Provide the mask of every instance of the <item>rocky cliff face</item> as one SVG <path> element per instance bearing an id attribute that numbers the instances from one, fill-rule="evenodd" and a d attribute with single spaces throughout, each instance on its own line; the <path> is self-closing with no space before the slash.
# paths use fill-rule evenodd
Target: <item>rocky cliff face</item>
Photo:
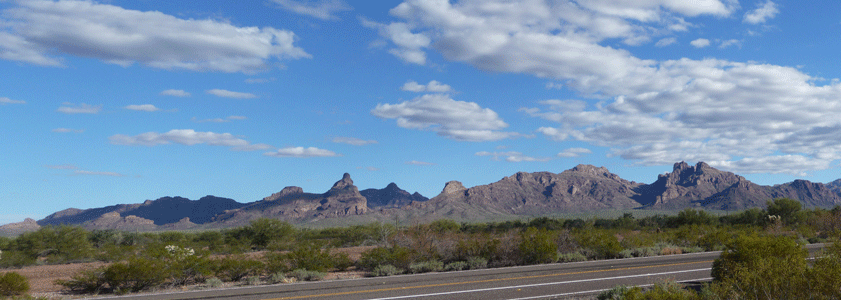
<path id="1" fill-rule="evenodd" d="M 133 204 L 119 205 L 83 210 L 73 208 L 54 213 L 38 222 L 42 225 L 58 225 L 62 224 L 83 225 L 97 220 L 108 213 L 110 217 L 115 213 L 121 217 L 133 216 L 152 221 L 156 225 L 163 225 L 177 222 L 186 217 L 191 219 L 194 223 L 203 224 L 212 221 L 215 216 L 228 210 L 242 207 L 246 204 L 239 203 L 231 199 L 211 196 L 207 196 L 195 201 L 180 197 L 163 197 L 156 200 L 148 200 L 141 204 Z M 131 222 L 124 225 L 129 226 Z"/>
<path id="2" fill-rule="evenodd" d="M 681 207 L 696 206 L 693 201 L 706 199 L 738 184 L 747 185 L 752 184 L 744 178 L 729 172 L 719 171 L 702 162 L 697 163 L 694 167 L 684 162 L 674 164 L 673 172 L 659 175 L 657 181 L 649 185 L 643 185 L 635 190 L 640 194 L 634 198 L 640 203 L 646 206 L 664 209 L 676 209 Z"/>
<path id="3" fill-rule="evenodd" d="M 36 220 L 27 217 L 24 221 L 16 223 L 12 223 L 0 226 L 0 236 L 16 236 L 23 233 L 37 230 L 41 228 L 38 224 Z"/>
<path id="4" fill-rule="evenodd" d="M 376 208 L 399 208 L 410 204 L 413 202 L 423 202 L 429 199 L 416 192 L 410 195 L 407 191 L 400 189 L 395 183 L 391 183 L 382 189 L 367 189 L 360 192 L 360 194 L 366 198 L 368 207 L 373 209 Z"/>
<path id="5" fill-rule="evenodd" d="M 586 165 L 581 165 L 559 174 L 547 172 L 528 173 L 520 172 L 494 183 L 469 188 L 465 188 L 460 182 L 454 181 L 448 182 L 442 192 L 427 203 L 415 205 L 416 208 L 433 207 L 440 209 L 448 203 L 462 205 L 466 209 L 475 209 L 484 210 L 490 213 L 525 214 L 535 214 L 551 212 L 572 212 L 605 209 L 617 209 L 639 207 L 638 203 L 631 198 L 635 194 L 634 190 L 639 184 L 622 179 L 603 168 Z"/>

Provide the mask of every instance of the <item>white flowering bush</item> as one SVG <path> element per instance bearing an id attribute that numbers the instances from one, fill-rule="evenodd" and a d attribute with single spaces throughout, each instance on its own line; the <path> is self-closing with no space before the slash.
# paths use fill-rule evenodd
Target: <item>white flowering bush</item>
<path id="1" fill-rule="evenodd" d="M 165 248 L 170 257 L 175 259 L 178 260 L 183 260 L 190 256 L 196 255 L 195 254 L 195 252 L 192 248 L 184 247 L 183 248 L 175 245 L 167 245 Z"/>

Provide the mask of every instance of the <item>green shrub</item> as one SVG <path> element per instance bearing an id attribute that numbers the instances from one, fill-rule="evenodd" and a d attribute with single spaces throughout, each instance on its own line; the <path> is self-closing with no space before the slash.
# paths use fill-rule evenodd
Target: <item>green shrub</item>
<path id="1" fill-rule="evenodd" d="M 350 267 L 354 265 L 354 261 L 350 258 L 348 254 L 343 252 L 337 252 L 332 255 L 332 259 L 334 268 L 340 271 L 344 271 L 348 269 Z"/>
<path id="2" fill-rule="evenodd" d="M 452 262 L 444 266 L 444 270 L 449 271 L 459 271 L 464 270 L 469 268 L 469 264 L 465 261 L 455 261 L 457 262 Z"/>
<path id="3" fill-rule="evenodd" d="M 392 265 L 388 264 L 385 265 L 382 265 L 375 267 L 371 273 L 371 275 L 375 277 L 390 276 L 400 274 L 404 272 L 400 269 Z"/>
<path id="4" fill-rule="evenodd" d="M 231 255 L 214 261 L 215 264 L 214 269 L 215 275 L 219 278 L 231 282 L 236 282 L 248 276 L 259 274 L 265 267 L 264 263 L 256 260 L 250 259 L 242 255 Z"/>
<path id="5" fill-rule="evenodd" d="M 542 229 L 528 228 L 521 234 L 519 248 L 522 262 L 526 264 L 532 264 L 551 263 L 556 261 L 557 257 L 558 248 L 553 235 L 548 230 Z"/>
<path id="6" fill-rule="evenodd" d="M 23 295 L 29 291 L 30 288 L 29 279 L 15 272 L 8 272 L 0 276 L 0 295 L 7 296 Z"/>
<path id="7" fill-rule="evenodd" d="M 293 277 L 300 281 L 320 281 L 327 275 L 323 272 L 306 270 L 304 269 L 296 269 L 289 273 L 289 277 Z"/>
<path id="8" fill-rule="evenodd" d="M 391 265 L 403 269 L 408 268 L 411 257 L 411 252 L 408 248 L 397 246 L 390 247 L 379 247 L 368 250 L 362 253 L 357 265 L 364 270 L 372 270 L 378 266 L 383 265 Z"/>
<path id="9" fill-rule="evenodd" d="M 470 270 L 483 269 L 487 268 L 488 262 L 488 260 L 483 257 L 469 257 L 467 260 L 468 267 Z"/>
<path id="10" fill-rule="evenodd" d="M 283 283 L 287 281 L 287 277 L 281 272 L 277 272 L 277 273 L 272 274 L 270 278 L 270 281 L 272 284 Z"/>
<path id="11" fill-rule="evenodd" d="M 809 280 L 806 278 L 808 266 L 806 259 L 808 255 L 807 250 L 790 238 L 782 237 L 740 236 L 728 245 L 728 249 L 722 252 L 720 257 L 713 262 L 712 275 L 716 283 L 721 285 L 721 290 L 728 294 L 735 293 L 739 298 L 762 299 L 803 299 L 812 298 Z"/>
<path id="12" fill-rule="evenodd" d="M 609 232 L 602 230 L 590 230 L 586 231 L 578 231 L 576 239 L 578 244 L 586 250 L 588 258 L 594 259 L 615 258 L 619 255 L 619 252 L 623 250 L 617 238 Z"/>
<path id="13" fill-rule="evenodd" d="M 443 263 L 439 261 L 425 261 L 423 262 L 413 263 L 409 265 L 409 272 L 415 274 L 419 273 L 436 272 L 443 270 Z"/>
<path id="14" fill-rule="evenodd" d="M 2 259 L 0 259 L 0 268 L 19 268 L 25 266 L 32 265 L 36 263 L 36 257 L 29 255 L 22 251 L 3 251 L 2 255 Z"/>
<path id="15" fill-rule="evenodd" d="M 579 252 L 571 252 L 569 253 L 563 253 L 558 255 L 558 262 L 575 262 L 586 261 L 587 257 L 583 254 Z"/>
<path id="16" fill-rule="evenodd" d="M 261 282 L 260 277 L 258 276 L 248 276 L 243 279 L 247 285 L 259 285 Z"/>
<path id="17" fill-rule="evenodd" d="M 98 268 L 93 268 L 84 270 L 72 275 L 70 280 L 56 280 L 55 283 L 59 285 L 63 286 L 73 292 L 98 294 L 103 288 L 106 283 L 104 275 L 105 266 Z"/>
<path id="18" fill-rule="evenodd" d="M 292 269 L 303 269 L 322 272 L 328 271 L 334 267 L 334 256 L 330 253 L 330 249 L 323 249 L 320 244 L 313 242 L 303 242 L 295 246 L 292 251 L 286 254 L 289 264 Z"/>
<path id="19" fill-rule="evenodd" d="M 129 291 L 136 292 L 162 284 L 166 279 L 165 268 L 162 262 L 157 260 L 137 257 L 133 257 L 126 262 L 113 264 L 106 267 L 103 273 L 104 280 L 113 291 L 119 293 Z"/>
<path id="20" fill-rule="evenodd" d="M 222 286 L 223 282 L 219 278 L 213 277 L 212 277 L 205 280 L 205 285 L 208 287 L 213 288 L 217 288 L 221 286 Z"/>
<path id="21" fill-rule="evenodd" d="M 608 290 L 603 291 L 597 295 L 597 300 L 624 300 L 626 295 L 630 292 L 632 288 L 627 286 L 616 286 Z"/>

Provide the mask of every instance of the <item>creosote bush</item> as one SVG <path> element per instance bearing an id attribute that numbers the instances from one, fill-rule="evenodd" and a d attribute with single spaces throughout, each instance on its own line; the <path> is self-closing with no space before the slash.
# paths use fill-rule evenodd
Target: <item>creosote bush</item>
<path id="1" fill-rule="evenodd" d="M 386 265 L 380 265 L 374 268 L 370 274 L 375 277 L 390 276 L 400 274 L 404 273 L 403 272 L 402 270 L 394 266 L 389 264 L 384 264 Z"/>
<path id="2" fill-rule="evenodd" d="M 0 276 L 0 295 L 5 296 L 13 296 L 22 295 L 28 292 L 30 288 L 29 280 L 25 277 L 15 272 L 8 272 Z"/>

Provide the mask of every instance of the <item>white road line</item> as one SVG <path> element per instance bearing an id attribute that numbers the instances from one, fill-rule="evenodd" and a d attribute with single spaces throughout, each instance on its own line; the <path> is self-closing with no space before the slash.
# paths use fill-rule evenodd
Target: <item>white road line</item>
<path id="1" fill-rule="evenodd" d="M 712 268 L 704 268 L 700 269 L 686 270 L 668 272 L 643 274 L 592 279 L 575 280 L 571 281 L 555 282 L 535 284 L 512 286 L 501 287 L 481 289 L 467 290 L 424 294 L 401 296 L 383 298 L 371 299 L 374 300 L 388 300 L 425 297 L 448 295 L 457 294 L 479 292 L 509 289 L 534 287 L 551 285 L 555 285 L 587 282 L 619 279 L 641 277 L 664 275 L 703 271 L 708 271 Z"/>

